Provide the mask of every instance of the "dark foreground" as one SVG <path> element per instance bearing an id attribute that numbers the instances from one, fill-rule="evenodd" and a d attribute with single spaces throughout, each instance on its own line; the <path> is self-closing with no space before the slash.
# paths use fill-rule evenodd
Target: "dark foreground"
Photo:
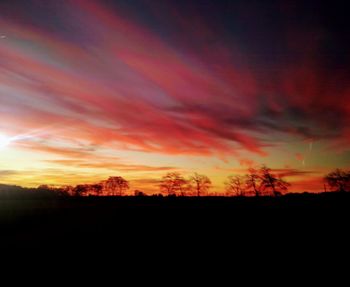
<path id="1" fill-rule="evenodd" d="M 62 248 L 104 248 L 130 246 L 168 246 L 205 244 L 210 246 L 238 244 L 242 243 L 263 246 L 265 241 L 272 244 L 290 240 L 300 241 L 311 235 L 316 241 L 327 235 L 340 236 L 347 233 L 348 220 L 350 213 L 350 193 L 331 193 L 317 195 L 293 195 L 276 198 L 223 198 L 219 197 L 199 198 L 119 197 L 51 198 L 1 198 L 0 203 L 0 235 L 2 247 L 53 249 Z"/>

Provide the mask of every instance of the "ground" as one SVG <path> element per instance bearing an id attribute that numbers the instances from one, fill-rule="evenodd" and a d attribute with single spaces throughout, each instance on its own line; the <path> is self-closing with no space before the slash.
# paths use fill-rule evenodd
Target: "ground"
<path id="1" fill-rule="evenodd" d="M 2 246 L 15 246 L 19 248 L 68 247 L 79 247 L 127 245 L 140 246 L 163 244 L 194 244 L 208 241 L 208 244 L 228 243 L 232 240 L 233 245 L 242 241 L 254 244 L 263 242 L 265 238 L 271 238 L 269 234 L 276 234 L 273 239 L 280 242 L 287 238 L 302 236 L 308 233 L 337 232 L 343 232 L 342 222 L 349 218 L 350 208 L 350 193 L 329 193 L 314 195 L 310 194 L 292 195 L 275 198 L 268 197 L 258 198 L 239 198 L 209 197 L 197 198 L 179 197 L 175 198 L 159 197 L 88 197 L 74 198 L 70 197 L 16 198 L 4 198 L 0 200 L 0 217 Z"/>

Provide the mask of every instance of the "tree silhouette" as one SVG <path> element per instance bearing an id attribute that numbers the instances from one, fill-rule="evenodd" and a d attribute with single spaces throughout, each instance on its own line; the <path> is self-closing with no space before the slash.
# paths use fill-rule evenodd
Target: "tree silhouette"
<path id="1" fill-rule="evenodd" d="M 100 183 L 96 184 L 92 184 L 90 187 L 91 192 L 95 195 L 98 196 L 100 196 L 102 192 L 103 188 L 103 185 Z"/>
<path id="2" fill-rule="evenodd" d="M 227 194 L 232 194 L 238 196 L 243 196 L 245 195 L 244 178 L 245 177 L 239 176 L 236 176 L 230 175 L 225 183 Z"/>
<path id="3" fill-rule="evenodd" d="M 179 191 L 181 195 L 185 195 L 185 186 L 187 182 L 180 173 L 176 172 L 171 172 L 162 177 L 160 185 L 161 192 L 165 192 L 169 195 L 176 195 Z"/>
<path id="4" fill-rule="evenodd" d="M 290 185 L 289 183 L 288 183 L 280 177 L 278 177 L 271 173 L 271 169 L 265 166 L 262 166 L 260 170 L 261 176 L 260 174 L 261 180 L 261 188 L 264 192 L 265 191 L 270 189 L 275 197 L 276 196 L 280 196 L 282 191 L 286 191 Z"/>
<path id="5" fill-rule="evenodd" d="M 86 195 L 87 191 L 88 193 L 89 186 L 85 184 L 80 184 L 75 187 L 74 187 L 73 191 L 73 195 L 76 196 L 82 196 Z"/>
<path id="6" fill-rule="evenodd" d="M 107 192 L 107 194 L 115 196 L 115 195 L 120 196 L 122 196 L 127 189 L 129 189 L 129 182 L 122 177 L 118 176 L 116 177 L 110 177 L 102 184 L 104 184 L 104 188 Z"/>
<path id="7" fill-rule="evenodd" d="M 261 179 L 257 170 L 253 168 L 251 168 L 247 171 L 250 172 L 245 176 L 246 178 L 245 182 L 248 189 L 252 189 L 255 195 L 256 196 L 260 196 L 260 188 Z"/>
<path id="8" fill-rule="evenodd" d="M 350 188 L 350 171 L 347 172 L 340 169 L 336 169 L 325 176 L 325 180 L 330 187 L 331 188 L 336 188 L 336 191 L 343 192 L 348 191 Z"/>
<path id="9" fill-rule="evenodd" d="M 190 177 L 189 182 L 193 184 L 195 186 L 192 186 L 196 192 L 197 197 L 201 196 L 201 194 L 205 193 L 210 189 L 211 185 L 212 184 L 210 179 L 205 175 L 201 175 L 197 173 L 194 174 L 194 175 Z"/>

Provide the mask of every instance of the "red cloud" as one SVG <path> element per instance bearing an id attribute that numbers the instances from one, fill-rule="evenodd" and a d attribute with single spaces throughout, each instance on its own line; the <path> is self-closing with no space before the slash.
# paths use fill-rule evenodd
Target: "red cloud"
<path id="1" fill-rule="evenodd" d="M 52 130 L 48 129 L 40 137 L 53 137 L 68 140 L 75 139 L 97 145 L 103 145 L 114 148 L 171 154 L 216 155 L 223 157 L 230 155 L 240 156 L 241 151 L 248 151 L 263 156 L 267 154 L 265 148 L 271 144 L 280 133 L 305 138 L 327 139 L 350 147 L 350 129 L 347 124 L 350 120 L 348 75 L 344 72 L 333 72 L 325 70 L 313 59 L 298 58 L 296 62 L 277 65 L 278 75 L 266 69 L 262 73 L 253 68 L 239 47 L 219 41 L 212 45 L 194 46 L 187 40 L 193 37 L 199 42 L 207 44 L 208 38 L 215 37 L 216 32 L 203 24 L 200 17 L 193 19 L 202 29 L 193 29 L 188 33 L 175 33 L 174 37 L 182 42 L 177 45 L 171 44 L 151 30 L 93 1 L 75 1 L 65 3 L 71 12 L 66 18 L 73 17 L 76 24 L 72 29 L 76 33 L 70 37 L 49 32 L 43 27 L 15 23 L 12 19 L 1 20 L 0 24 L 5 33 L 9 35 L 0 45 L 0 56 L 3 60 L 0 66 L 0 94 L 1 130 L 25 132 L 42 128 L 47 125 L 53 125 Z M 181 27 L 188 26 L 187 18 L 167 19 Z M 52 147 L 39 146 L 44 151 L 54 151 Z M 302 154 L 295 154 L 298 160 L 302 159 Z"/>

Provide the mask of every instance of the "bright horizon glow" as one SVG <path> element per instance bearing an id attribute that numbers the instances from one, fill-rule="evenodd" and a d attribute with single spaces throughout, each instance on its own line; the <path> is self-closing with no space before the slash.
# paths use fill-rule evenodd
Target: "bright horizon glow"
<path id="1" fill-rule="evenodd" d="M 12 142 L 12 138 L 9 137 L 4 135 L 0 134 L 0 150 L 5 148 Z"/>

